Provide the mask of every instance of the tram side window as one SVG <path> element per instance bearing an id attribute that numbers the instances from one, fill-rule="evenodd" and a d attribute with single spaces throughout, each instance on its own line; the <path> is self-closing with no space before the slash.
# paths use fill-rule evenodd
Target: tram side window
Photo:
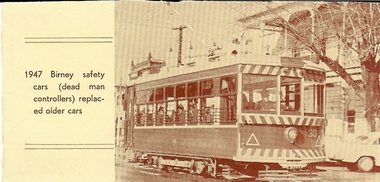
<path id="1" fill-rule="evenodd" d="M 151 124 L 153 124 L 153 110 L 154 104 L 147 104 L 147 110 L 145 118 L 146 122 L 146 123 Z"/>
<path id="2" fill-rule="evenodd" d="M 276 101 L 277 101 L 276 97 L 277 76 L 255 75 L 247 74 L 243 74 L 243 86 L 242 92 L 243 90 L 242 99 L 242 111 L 246 113 L 248 112 L 271 113 L 276 113 Z"/>
<path id="3" fill-rule="evenodd" d="M 148 102 L 153 102 L 154 100 L 154 94 L 153 89 L 149 89 L 151 90 L 141 90 L 136 92 L 136 104 L 144 104 Z"/>
<path id="4" fill-rule="evenodd" d="M 201 106 L 200 115 L 200 121 L 203 122 L 214 122 L 215 113 L 215 109 L 217 108 L 216 104 L 219 103 L 219 102 L 216 97 L 213 97 L 209 98 L 201 98 L 201 103 L 200 108 Z"/>
<path id="5" fill-rule="evenodd" d="M 143 118 L 141 117 L 143 116 L 145 112 L 145 107 L 144 109 L 141 105 L 137 105 L 135 108 L 135 123 L 138 124 L 143 124 L 145 122 Z"/>
<path id="6" fill-rule="evenodd" d="M 147 95 L 149 99 L 148 102 L 153 102 L 154 100 L 154 90 L 152 89 L 148 90 L 147 91 Z"/>
<path id="7" fill-rule="evenodd" d="M 193 123 L 197 123 L 198 119 L 198 99 L 189 99 L 188 102 L 188 122 Z"/>
<path id="8" fill-rule="evenodd" d="M 323 116 L 323 105 L 324 107 L 323 100 L 324 95 L 323 97 L 324 86 L 321 84 L 310 82 L 305 82 L 304 87 L 304 111 L 305 115 L 314 116 Z"/>
<path id="9" fill-rule="evenodd" d="M 188 84 L 187 92 L 187 96 L 190 97 L 194 97 L 198 96 L 198 84 L 197 82 L 193 82 Z"/>
<path id="10" fill-rule="evenodd" d="M 163 91 L 165 89 L 161 88 L 157 88 L 159 89 L 156 89 L 155 96 L 155 101 L 162 101 L 164 97 L 163 94 L 164 94 Z"/>
<path id="11" fill-rule="evenodd" d="M 188 119 L 187 118 L 188 123 L 197 123 L 198 121 L 198 82 L 191 82 L 187 84 L 187 95 L 189 99 L 188 100 L 188 105 L 187 109 Z"/>
<path id="12" fill-rule="evenodd" d="M 177 85 L 176 88 L 176 98 L 178 99 L 182 99 L 186 97 L 186 94 L 185 89 L 186 91 L 185 87 L 186 88 L 185 84 L 180 84 L 182 85 Z"/>
<path id="13" fill-rule="evenodd" d="M 140 91 L 136 91 L 136 99 L 135 116 L 136 124 L 143 124 L 146 122 L 145 115 L 146 117 L 145 105 L 148 100 L 148 98 L 147 94 L 148 94 L 147 90 L 138 90 Z"/>
<path id="14" fill-rule="evenodd" d="M 164 123 L 165 115 L 165 103 L 157 103 L 156 106 L 156 122 L 157 124 L 161 124 Z"/>
<path id="15" fill-rule="evenodd" d="M 139 90 L 141 91 L 136 91 L 136 104 L 145 104 L 147 101 L 147 94 L 146 90 Z"/>
<path id="16" fill-rule="evenodd" d="M 280 104 L 281 114 L 300 114 L 300 109 L 301 99 L 300 95 L 301 83 L 301 79 L 299 78 L 281 77 L 281 85 L 280 96 L 281 100 Z"/>
<path id="17" fill-rule="evenodd" d="M 207 98 L 205 97 L 201 98 L 200 107 L 200 121 L 203 122 L 213 122 L 213 118 L 215 106 L 215 103 L 213 95 L 214 84 L 214 80 L 210 79 L 209 80 L 205 80 L 200 82 L 200 92 L 201 97 L 203 96 L 207 96 Z"/>
<path id="18" fill-rule="evenodd" d="M 228 93 L 232 93 L 236 92 L 236 78 L 234 77 L 226 77 L 221 79 L 221 88 L 220 93 L 223 94 Z"/>
<path id="19" fill-rule="evenodd" d="M 176 113 L 175 118 L 175 122 L 180 122 L 184 123 L 186 118 L 186 113 L 185 108 L 187 108 L 187 100 L 178 100 L 177 103 L 177 109 L 175 115 Z"/>
<path id="20" fill-rule="evenodd" d="M 211 95 L 213 94 L 213 81 L 211 78 L 210 80 L 206 80 L 201 82 L 201 94 L 202 96 Z"/>
<path id="21" fill-rule="evenodd" d="M 171 123 L 175 122 L 176 108 L 176 103 L 173 101 L 169 102 L 167 102 L 167 115 L 170 116 L 170 117 L 166 119 L 166 123 Z"/>
<path id="22" fill-rule="evenodd" d="M 174 96 L 174 86 L 167 86 L 166 88 L 165 86 L 164 98 L 166 105 L 166 110 L 164 112 L 165 118 L 165 122 L 168 123 L 169 123 L 173 122 L 172 115 L 174 111 L 175 113 Z"/>
<path id="23" fill-rule="evenodd" d="M 236 109 L 237 105 L 236 104 L 237 100 L 236 93 L 236 76 L 231 76 L 227 77 L 221 77 L 220 90 L 221 95 L 220 100 L 220 107 L 219 111 L 220 113 L 220 117 L 219 118 L 221 122 L 232 122 L 236 121 Z"/>
<path id="24" fill-rule="evenodd" d="M 174 87 L 173 86 L 169 86 L 165 88 L 165 100 L 174 100 Z"/>

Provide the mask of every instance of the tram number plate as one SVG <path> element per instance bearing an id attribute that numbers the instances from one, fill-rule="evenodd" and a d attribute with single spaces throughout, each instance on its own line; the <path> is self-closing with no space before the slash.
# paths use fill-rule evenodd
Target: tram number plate
<path id="1" fill-rule="evenodd" d="M 318 130 L 314 128 L 312 128 L 308 130 L 308 137 L 310 138 L 314 138 L 318 136 Z"/>

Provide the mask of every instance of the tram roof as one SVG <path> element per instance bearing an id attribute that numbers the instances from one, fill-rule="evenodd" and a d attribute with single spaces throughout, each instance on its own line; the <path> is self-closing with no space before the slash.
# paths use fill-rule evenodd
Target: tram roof
<path id="1" fill-rule="evenodd" d="M 288 67 L 292 66 L 288 66 L 282 65 L 281 60 L 287 57 L 264 55 L 247 55 L 243 56 L 235 55 L 226 56 L 220 57 L 220 61 L 210 61 L 206 58 L 204 61 L 200 61 L 196 62 L 194 66 L 185 66 L 187 65 L 176 67 L 168 67 L 168 64 L 166 64 L 166 67 L 162 67 L 160 72 L 156 74 L 145 74 L 140 77 L 136 79 L 130 80 L 130 84 L 137 84 L 146 82 L 156 80 L 173 77 L 175 76 L 188 74 L 195 73 L 212 69 L 216 69 L 234 65 L 244 64 L 259 65 L 275 66 Z M 293 59 L 298 59 L 303 62 L 303 66 L 299 68 L 320 71 L 325 71 L 322 65 L 317 64 L 309 61 L 302 60 L 298 58 L 290 58 Z"/>

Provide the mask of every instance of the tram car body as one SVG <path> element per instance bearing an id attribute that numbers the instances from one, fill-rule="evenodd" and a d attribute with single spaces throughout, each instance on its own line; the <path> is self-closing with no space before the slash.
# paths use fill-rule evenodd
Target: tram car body
<path id="1" fill-rule="evenodd" d="M 154 163 L 165 166 L 179 166 L 191 168 L 200 173 L 206 165 L 208 171 L 215 173 L 216 163 L 229 165 L 240 164 L 252 169 L 259 164 L 273 164 L 288 169 L 299 169 L 304 168 L 308 165 L 324 161 L 325 157 L 323 142 L 323 130 L 326 123 L 324 111 L 325 71 L 314 64 L 295 58 L 274 57 L 265 55 L 252 58 L 236 58 L 226 61 L 198 63 L 193 67 L 182 67 L 152 75 L 147 75 L 131 81 L 134 83 L 127 87 L 124 108 L 127 120 L 126 125 L 126 139 L 128 147 L 136 152 L 137 157 L 150 157 Z"/>

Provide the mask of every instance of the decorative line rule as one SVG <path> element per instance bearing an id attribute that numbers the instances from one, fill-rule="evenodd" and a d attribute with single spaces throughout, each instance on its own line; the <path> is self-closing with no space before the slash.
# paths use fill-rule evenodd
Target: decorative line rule
<path id="1" fill-rule="evenodd" d="M 40 44 L 72 44 L 91 43 L 95 43 L 93 44 L 100 43 L 113 43 L 113 37 L 102 36 L 96 37 L 75 36 L 59 37 L 58 36 L 54 37 L 48 37 L 44 36 L 46 37 L 24 37 L 24 41 L 25 43 Z"/>

